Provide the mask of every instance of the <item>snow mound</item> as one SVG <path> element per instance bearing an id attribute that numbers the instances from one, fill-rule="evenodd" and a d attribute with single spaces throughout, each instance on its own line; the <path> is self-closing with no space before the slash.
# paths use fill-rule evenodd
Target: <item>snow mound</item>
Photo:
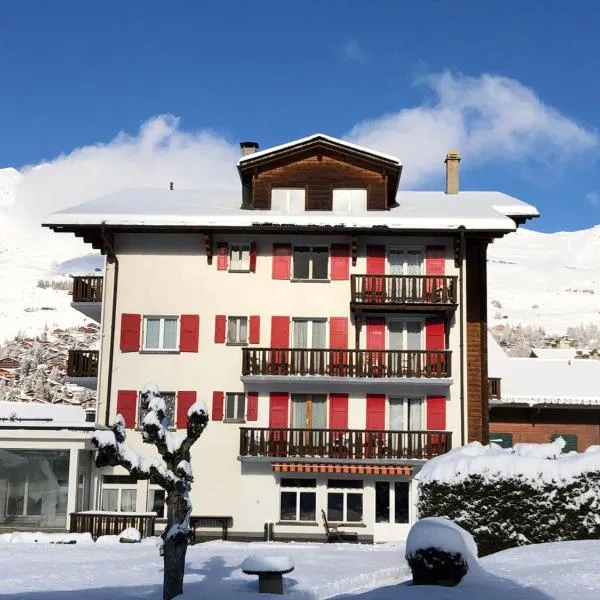
<path id="1" fill-rule="evenodd" d="M 118 535 L 120 543 L 139 543 L 142 538 L 140 531 L 135 528 L 131 527 L 127 528 Z"/>
<path id="2" fill-rule="evenodd" d="M 291 570 L 295 567 L 293 559 L 290 555 L 279 555 L 253 554 L 247 557 L 243 562 L 241 566 L 242 571 L 247 572 L 283 572 Z"/>
<path id="3" fill-rule="evenodd" d="M 514 445 L 513 450 L 516 455 L 523 457 L 550 459 L 555 459 L 559 458 L 566 444 L 564 438 L 560 437 L 549 443 L 542 443 L 538 444 L 532 443 L 519 443 Z"/>
<path id="4" fill-rule="evenodd" d="M 104 535 L 97 538 L 96 543 L 98 545 L 109 545 L 120 544 L 120 535 Z"/>
<path id="5" fill-rule="evenodd" d="M 0 535 L 0 544 L 44 543 L 55 544 L 89 544 L 93 543 L 93 537 L 88 533 L 55 533 L 33 532 L 15 532 Z"/>
<path id="6" fill-rule="evenodd" d="M 600 451 L 563 454 L 554 459 L 540 457 L 550 453 L 547 447 L 553 444 L 544 444 L 536 445 L 546 447 L 539 450 L 525 447 L 519 455 L 511 448 L 504 449 L 493 443 L 486 447 L 477 441 L 465 446 L 456 448 L 441 456 L 431 459 L 424 465 L 417 478 L 421 484 L 436 482 L 451 484 L 458 483 L 472 476 L 479 476 L 489 479 L 503 479 L 514 478 L 523 480 L 533 487 L 539 487 L 548 483 L 561 486 L 571 484 L 576 477 L 589 472 L 600 471 Z M 554 443 L 557 448 L 560 443 L 557 439 Z M 536 446 L 534 443 L 522 446 Z"/>

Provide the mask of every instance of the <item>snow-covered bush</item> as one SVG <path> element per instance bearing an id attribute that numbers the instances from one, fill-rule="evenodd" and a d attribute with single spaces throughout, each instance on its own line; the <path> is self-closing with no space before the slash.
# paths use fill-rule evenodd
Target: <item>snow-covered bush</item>
<path id="1" fill-rule="evenodd" d="M 600 538 L 600 452 L 573 453 L 560 455 L 556 458 L 542 458 L 546 456 L 557 456 L 552 445 L 560 446 L 558 439 L 552 444 L 543 444 L 536 448 L 522 446 L 517 454 L 511 449 L 504 449 L 494 444 L 483 446 L 476 442 L 464 447 L 455 449 L 426 463 L 419 474 L 419 497 L 418 510 L 420 518 L 435 516 L 448 518 L 472 534 L 482 555 L 517 546 L 545 542 Z"/>

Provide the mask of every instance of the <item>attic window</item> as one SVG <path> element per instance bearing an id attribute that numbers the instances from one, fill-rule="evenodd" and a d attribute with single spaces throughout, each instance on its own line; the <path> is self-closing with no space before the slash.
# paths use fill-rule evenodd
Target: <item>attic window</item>
<path id="1" fill-rule="evenodd" d="M 286 212 L 301 212 L 305 210 L 305 188 L 272 188 L 271 195 L 271 210 Z"/>
<path id="2" fill-rule="evenodd" d="M 348 212 L 361 212 L 367 209 L 367 189 L 333 189 L 333 201 L 332 205 L 333 211 Z"/>

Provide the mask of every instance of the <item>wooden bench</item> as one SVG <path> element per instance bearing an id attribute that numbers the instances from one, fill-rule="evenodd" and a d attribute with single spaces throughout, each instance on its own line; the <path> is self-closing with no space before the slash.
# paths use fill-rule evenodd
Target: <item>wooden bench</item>
<path id="1" fill-rule="evenodd" d="M 288 573 L 294 570 L 294 565 L 291 557 L 283 556 L 251 555 L 244 560 L 241 566 L 243 573 L 250 575 L 257 575 L 259 578 L 259 593 L 278 594 L 283 594 L 283 575 Z"/>
<path id="2" fill-rule="evenodd" d="M 233 516 L 210 516 L 192 515 L 190 518 L 190 528 L 193 530 L 191 543 L 196 544 L 196 528 L 201 527 L 221 527 L 221 540 L 227 540 L 228 536 L 228 530 L 233 524 Z"/>
<path id="3" fill-rule="evenodd" d="M 338 526 L 330 526 L 327 520 L 327 518 L 324 510 L 321 510 L 322 516 L 327 537 L 327 543 L 358 543 L 358 534 L 353 532 L 345 532 L 339 530 Z"/>

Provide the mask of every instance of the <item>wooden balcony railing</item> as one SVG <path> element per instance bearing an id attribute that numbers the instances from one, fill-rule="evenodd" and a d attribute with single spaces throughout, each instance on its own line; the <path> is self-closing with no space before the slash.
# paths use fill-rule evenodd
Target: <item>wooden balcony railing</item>
<path id="1" fill-rule="evenodd" d="M 103 276 L 75 276 L 73 279 L 73 302 L 102 302 Z"/>
<path id="2" fill-rule="evenodd" d="M 501 378 L 488 378 L 488 393 L 490 399 L 501 399 Z"/>
<path id="3" fill-rule="evenodd" d="M 156 513 L 116 513 L 97 511 L 87 511 L 70 513 L 70 525 L 69 530 L 73 533 L 90 533 L 94 539 L 104 535 L 118 535 L 124 531 L 124 529 L 131 527 L 138 529 L 143 537 L 147 537 L 154 536 L 155 530 Z"/>
<path id="4" fill-rule="evenodd" d="M 437 305 L 453 305 L 457 303 L 457 276 L 431 275 L 420 276 L 412 275 L 351 275 L 351 302 L 357 304 L 396 305 L 410 304 Z"/>
<path id="5" fill-rule="evenodd" d="M 240 431 L 240 456 L 259 456 L 281 458 L 301 458 L 305 457 L 361 460 L 366 459 L 425 459 L 445 453 L 451 449 L 451 432 L 443 431 L 393 431 L 389 430 L 377 431 L 363 430 L 250 428 L 242 427 Z"/>
<path id="6" fill-rule="evenodd" d="M 267 348 L 243 348 L 243 358 L 242 375 L 294 376 L 299 375 L 314 375 L 348 377 L 383 378 L 446 378 L 451 376 L 450 350 L 358 350 Z"/>
<path id="7" fill-rule="evenodd" d="M 67 377 L 98 377 L 98 368 L 99 352 L 95 350 L 69 350 L 67 366 Z"/>

